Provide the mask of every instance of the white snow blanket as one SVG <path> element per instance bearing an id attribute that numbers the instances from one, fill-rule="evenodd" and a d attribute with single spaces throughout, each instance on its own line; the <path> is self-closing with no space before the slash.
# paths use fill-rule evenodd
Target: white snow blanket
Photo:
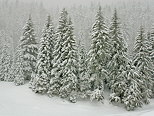
<path id="1" fill-rule="evenodd" d="M 50 98 L 48 96 L 44 95 L 39 95 L 34 93 L 28 88 L 28 84 L 21 86 L 16 86 L 12 83 L 4 82 L 0 82 L 0 116 L 154 116 L 154 100 L 151 100 L 151 103 L 148 105 L 144 105 L 143 108 L 138 109 L 134 111 L 126 111 L 123 107 L 115 106 L 111 104 L 106 100 L 105 99 L 104 104 L 87 101 L 79 101 L 76 103 L 70 103 L 66 100 L 61 99 L 56 97 Z"/>

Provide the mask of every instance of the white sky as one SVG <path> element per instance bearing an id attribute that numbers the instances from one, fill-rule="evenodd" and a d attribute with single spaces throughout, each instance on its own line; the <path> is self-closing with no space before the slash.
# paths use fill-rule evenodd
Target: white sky
<path id="1" fill-rule="evenodd" d="M 17 0 L 19 1 L 30 2 L 34 2 L 35 1 L 40 2 L 41 1 L 46 7 L 50 7 L 63 6 L 70 6 L 74 4 L 76 4 L 81 5 L 79 4 L 85 5 L 89 5 L 91 2 L 92 1 L 97 3 L 106 4 L 104 5 L 109 4 L 115 3 L 121 1 L 144 1 L 144 0 Z M 15 0 L 7 0 L 10 1 L 17 1 Z M 145 1 L 149 1 L 150 0 L 146 0 Z"/>
<path id="2" fill-rule="evenodd" d="M 121 1 L 125 1 L 123 0 L 17 0 L 20 1 L 28 2 L 37 1 L 41 1 L 41 2 L 45 4 L 43 5 L 50 6 L 69 6 L 75 4 L 83 4 L 84 5 L 92 3 L 91 2 L 91 1 L 99 3 L 100 2 L 104 4 L 109 4 L 113 2 Z M 8 0 L 11 1 L 17 1 L 15 0 Z"/>

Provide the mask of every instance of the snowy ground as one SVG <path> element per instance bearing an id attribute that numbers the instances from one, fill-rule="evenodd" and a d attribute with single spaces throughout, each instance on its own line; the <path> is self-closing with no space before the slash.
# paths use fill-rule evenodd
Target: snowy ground
<path id="1" fill-rule="evenodd" d="M 150 105 L 144 106 L 143 109 L 139 109 L 135 111 L 128 112 L 123 108 L 109 104 L 108 101 L 104 101 L 104 104 L 91 102 L 87 101 L 81 101 L 74 104 L 59 98 L 50 98 L 46 96 L 36 94 L 31 91 L 28 87 L 28 85 L 18 86 L 20 87 L 14 86 L 14 83 L 0 82 L 0 116 L 153 116 L 154 114 L 154 100 L 152 100 Z"/>

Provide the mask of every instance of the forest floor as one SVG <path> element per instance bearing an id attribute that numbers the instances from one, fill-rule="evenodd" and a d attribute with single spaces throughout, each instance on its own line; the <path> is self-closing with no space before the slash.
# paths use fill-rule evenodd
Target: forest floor
<path id="1" fill-rule="evenodd" d="M 66 100 L 61 99 L 56 97 L 50 98 L 45 95 L 39 95 L 34 93 L 28 88 L 28 84 L 26 84 L 22 86 L 16 86 L 12 83 L 4 82 L 0 82 L 0 116 L 154 116 L 154 100 L 151 100 L 151 103 L 148 105 L 144 105 L 143 108 L 138 109 L 134 111 L 126 111 L 123 107 L 115 106 L 111 104 L 109 104 L 108 100 L 104 100 L 104 104 L 100 103 L 93 102 L 87 101 L 79 101 L 76 103 L 71 103 Z"/>

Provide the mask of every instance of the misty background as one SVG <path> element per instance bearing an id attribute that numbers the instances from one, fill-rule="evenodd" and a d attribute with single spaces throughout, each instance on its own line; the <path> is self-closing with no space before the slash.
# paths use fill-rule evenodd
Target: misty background
<path id="1" fill-rule="evenodd" d="M 129 51 L 131 53 L 134 45 L 134 41 L 138 30 L 140 25 L 144 26 L 146 30 L 146 32 L 150 31 L 154 22 L 154 9 L 153 4 L 154 6 L 154 1 L 152 0 L 0 0 L 0 46 L 2 46 L 4 42 L 5 42 L 9 43 L 12 49 L 11 48 L 11 53 L 13 53 L 14 52 L 19 40 L 22 33 L 22 29 L 26 22 L 28 18 L 29 14 L 31 14 L 35 29 L 36 35 L 38 42 L 41 37 L 42 31 L 42 30 L 46 21 L 47 15 L 50 14 L 52 18 L 55 28 L 57 27 L 61 10 L 65 7 L 68 11 L 68 12 L 71 17 L 72 18 L 75 30 L 75 35 L 77 40 L 80 39 L 82 43 L 86 46 L 86 49 L 89 49 L 90 43 L 91 42 L 90 35 L 91 28 L 94 22 L 96 13 L 98 9 L 98 5 L 101 5 L 103 9 L 103 12 L 106 24 L 110 27 L 110 24 L 114 9 L 116 8 L 120 19 L 121 27 L 123 34 L 128 45 Z"/>

